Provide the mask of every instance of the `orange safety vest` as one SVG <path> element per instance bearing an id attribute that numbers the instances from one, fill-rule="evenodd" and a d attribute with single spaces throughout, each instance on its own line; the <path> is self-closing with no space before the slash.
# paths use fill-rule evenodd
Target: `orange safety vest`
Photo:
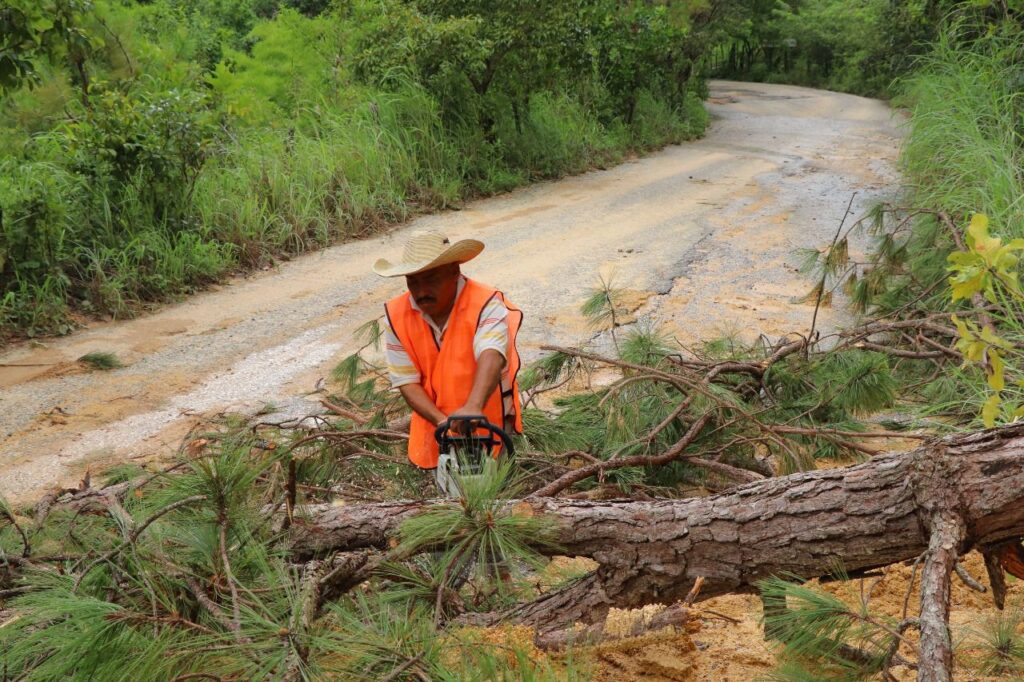
<path id="1" fill-rule="evenodd" d="M 522 419 L 517 377 L 520 366 L 520 359 L 515 345 L 517 333 L 523 318 L 522 312 L 506 300 L 502 292 L 467 278 L 450 314 L 441 344 L 437 344 L 430 327 L 420 312 L 413 309 L 407 292 L 389 301 L 385 307 L 390 326 L 418 370 L 422 387 L 437 407 L 447 415 L 464 406 L 472 387 L 477 366 L 473 348 L 474 337 L 484 308 L 495 295 L 508 307 L 509 345 L 506 358 L 514 415 L 515 433 L 522 433 Z M 422 468 L 436 468 L 438 460 L 438 446 L 434 437 L 435 425 L 414 412 L 411 421 L 408 451 L 410 461 Z M 503 428 L 506 422 L 501 383 L 486 402 L 483 411 L 488 421 Z"/>

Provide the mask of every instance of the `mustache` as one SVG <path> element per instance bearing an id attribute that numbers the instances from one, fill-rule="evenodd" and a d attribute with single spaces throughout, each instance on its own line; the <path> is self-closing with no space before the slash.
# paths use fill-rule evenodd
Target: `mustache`
<path id="1" fill-rule="evenodd" d="M 421 305 L 425 303 L 432 303 L 437 301 L 433 296 L 424 296 L 415 299 L 417 303 Z"/>

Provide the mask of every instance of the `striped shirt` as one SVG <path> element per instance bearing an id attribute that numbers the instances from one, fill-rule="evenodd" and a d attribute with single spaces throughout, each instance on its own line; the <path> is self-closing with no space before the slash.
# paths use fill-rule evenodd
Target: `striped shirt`
<path id="1" fill-rule="evenodd" d="M 509 334 L 507 319 L 509 310 L 498 297 L 493 297 L 486 305 L 480 316 L 473 343 L 474 358 L 478 359 L 485 349 L 497 350 L 507 361 Z M 385 355 L 390 380 L 393 388 L 420 382 L 422 377 L 388 321 L 385 331 Z M 421 314 L 431 330 L 436 341 L 440 346 L 449 323 L 439 328 L 429 315 L 424 315 L 411 296 L 409 301 L 412 308 Z M 501 382 L 503 391 L 512 385 L 506 368 L 502 373 Z M 457 286 L 456 302 L 465 285 L 465 277 L 460 276 Z"/>

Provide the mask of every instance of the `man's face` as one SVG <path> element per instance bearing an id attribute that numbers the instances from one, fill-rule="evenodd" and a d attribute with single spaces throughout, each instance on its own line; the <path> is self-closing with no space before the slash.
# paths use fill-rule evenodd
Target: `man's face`
<path id="1" fill-rule="evenodd" d="M 407 287 L 413 299 L 423 312 L 436 320 L 449 314 L 456 296 L 458 279 L 460 273 L 459 264 L 448 264 L 422 272 L 406 276 Z"/>

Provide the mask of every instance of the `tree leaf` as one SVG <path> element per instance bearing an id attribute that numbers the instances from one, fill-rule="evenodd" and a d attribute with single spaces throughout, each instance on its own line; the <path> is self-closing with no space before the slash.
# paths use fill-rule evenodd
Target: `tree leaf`
<path id="1" fill-rule="evenodd" d="M 995 424 L 999 411 L 1001 403 L 1001 398 L 999 394 L 995 393 L 990 396 L 983 405 L 981 414 L 983 422 L 986 428 L 992 428 Z"/>
<path id="2" fill-rule="evenodd" d="M 988 385 L 997 392 L 1003 390 L 1005 386 L 1005 366 L 1003 360 L 997 350 L 990 348 L 988 354 L 989 362 L 991 370 L 987 378 Z"/>
<path id="3" fill-rule="evenodd" d="M 38 33 L 42 33 L 51 29 L 54 27 L 54 21 L 45 15 L 39 15 L 31 20 L 30 25 L 31 28 Z"/>

